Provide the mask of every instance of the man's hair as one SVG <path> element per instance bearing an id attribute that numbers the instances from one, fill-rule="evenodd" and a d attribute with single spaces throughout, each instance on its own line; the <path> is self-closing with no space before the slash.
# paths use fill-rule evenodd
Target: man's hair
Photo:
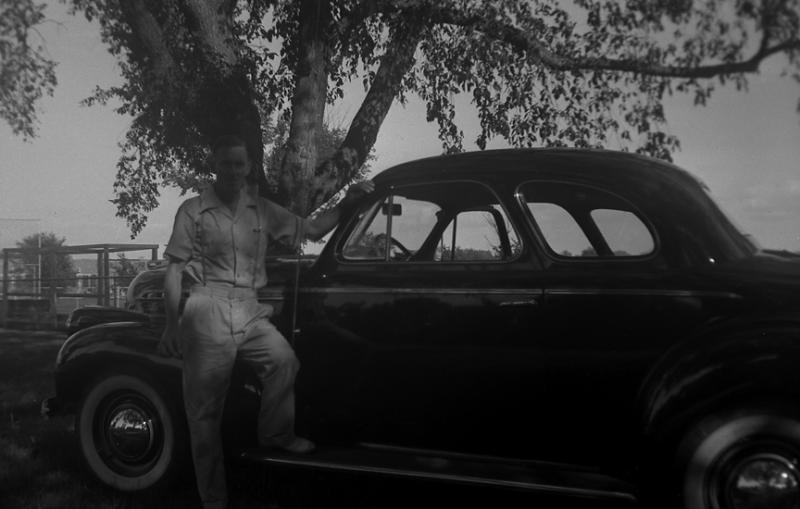
<path id="1" fill-rule="evenodd" d="M 231 134 L 228 134 L 217 137 L 211 145 L 212 154 L 216 154 L 218 150 L 225 148 L 244 147 L 249 158 L 251 157 L 249 148 L 244 140 L 239 136 Z"/>
<path id="2" fill-rule="evenodd" d="M 252 162 L 254 159 L 249 147 L 242 137 L 232 134 L 218 136 L 211 145 L 211 152 L 209 162 L 211 157 L 215 156 L 218 150 L 225 148 L 230 148 L 241 147 L 245 148 L 245 152 L 249 161 Z M 257 185 L 256 172 L 251 169 L 246 178 L 251 185 Z"/>

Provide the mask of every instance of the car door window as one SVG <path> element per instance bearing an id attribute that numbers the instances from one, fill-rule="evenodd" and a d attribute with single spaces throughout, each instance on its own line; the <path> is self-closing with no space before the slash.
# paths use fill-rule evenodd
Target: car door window
<path id="1" fill-rule="evenodd" d="M 436 223 L 440 208 L 434 203 L 423 200 L 413 200 L 397 194 L 382 198 L 359 216 L 359 222 L 350 235 L 343 250 L 343 258 L 351 260 L 377 260 L 396 261 L 411 257 L 419 248 Z"/>
<path id="2" fill-rule="evenodd" d="M 436 252 L 435 259 L 439 261 L 500 261 L 513 258 L 519 254 L 521 247 L 515 232 L 508 229 L 510 224 L 502 210 L 498 207 L 487 207 L 487 209 L 463 211 L 454 217 L 441 236 L 439 246 Z M 506 236 L 509 240 L 509 245 L 503 246 L 503 240 Z"/>
<path id="3" fill-rule="evenodd" d="M 520 186 L 518 194 L 530 212 L 536 227 L 549 250 L 556 256 L 572 258 L 619 258 L 648 256 L 655 251 L 655 237 L 633 206 L 620 197 L 597 188 L 560 182 L 527 182 Z"/>
<path id="4" fill-rule="evenodd" d="M 342 250 L 342 257 L 348 260 L 369 260 L 391 262 L 435 262 L 502 261 L 515 258 L 522 248 L 519 238 L 495 194 L 487 187 L 476 182 L 443 182 L 399 187 L 390 195 L 382 197 L 362 211 Z"/>

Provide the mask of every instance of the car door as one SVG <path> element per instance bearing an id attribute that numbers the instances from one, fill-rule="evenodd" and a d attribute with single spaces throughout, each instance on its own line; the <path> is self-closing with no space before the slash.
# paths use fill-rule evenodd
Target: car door
<path id="1" fill-rule="evenodd" d="M 709 288 L 664 256 L 664 240 L 651 220 L 630 201 L 599 187 L 565 182 L 531 181 L 520 185 L 518 196 L 529 213 L 548 265 L 542 273 L 544 291 L 542 331 L 538 339 L 552 389 L 540 402 L 540 409 L 551 417 L 549 435 L 557 438 L 543 454 L 582 462 L 601 463 L 611 459 L 622 461 L 625 455 L 634 453 L 639 422 L 636 405 L 637 391 L 650 367 L 667 349 L 710 318 L 738 305 L 740 300 L 735 293 Z"/>
<path id="2" fill-rule="evenodd" d="M 405 446 L 500 454 L 518 454 L 518 444 L 509 433 L 509 422 L 520 428 L 531 416 L 526 391 L 544 390 L 540 370 L 531 365 L 539 361 L 530 339 L 537 329 L 543 288 L 537 285 L 537 268 L 526 249 L 503 200 L 488 185 L 475 181 L 447 181 L 395 187 L 377 195 L 360 213 L 358 218 L 342 236 L 335 254 L 337 262 L 319 270 L 316 302 L 306 306 L 304 321 L 314 322 L 314 331 L 306 326 L 298 341 L 298 351 L 319 360 L 322 348 L 335 351 L 323 357 L 340 359 L 326 366 L 318 360 L 308 370 L 316 370 L 317 390 L 327 381 L 346 379 L 349 397 L 333 396 L 348 411 L 357 440 Z M 344 359 L 341 351 L 352 352 Z"/>

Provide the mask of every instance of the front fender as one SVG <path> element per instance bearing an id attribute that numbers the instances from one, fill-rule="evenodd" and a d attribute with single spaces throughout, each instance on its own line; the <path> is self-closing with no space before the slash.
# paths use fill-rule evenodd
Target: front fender
<path id="1" fill-rule="evenodd" d="M 146 377 L 163 387 L 177 401 L 181 401 L 182 360 L 164 357 L 155 352 L 160 339 L 160 334 L 146 324 L 134 322 L 120 322 L 93 326 L 78 332 L 69 337 L 62 346 L 56 359 L 55 376 L 56 397 L 60 408 L 67 412 L 74 411 L 86 389 L 91 382 L 104 374 L 124 372 Z"/>
<path id="2" fill-rule="evenodd" d="M 800 403 L 800 323 L 800 316 L 775 316 L 753 320 L 737 319 L 716 325 L 673 348 L 654 367 L 646 379 L 640 392 L 644 435 L 657 440 L 679 433 L 684 426 L 703 415 L 728 405 L 745 404 L 768 399 Z"/>

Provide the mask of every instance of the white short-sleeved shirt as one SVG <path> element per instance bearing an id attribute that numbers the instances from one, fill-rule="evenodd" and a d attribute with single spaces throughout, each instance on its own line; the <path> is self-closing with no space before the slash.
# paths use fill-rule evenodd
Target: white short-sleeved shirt
<path id="1" fill-rule="evenodd" d="M 268 243 L 273 240 L 299 247 L 307 230 L 307 220 L 268 200 L 243 189 L 235 214 L 220 200 L 210 184 L 201 194 L 183 202 L 177 212 L 172 233 L 165 252 L 167 257 L 187 262 L 186 272 L 199 282 L 207 285 L 259 289 L 267 284 L 265 261 Z"/>

